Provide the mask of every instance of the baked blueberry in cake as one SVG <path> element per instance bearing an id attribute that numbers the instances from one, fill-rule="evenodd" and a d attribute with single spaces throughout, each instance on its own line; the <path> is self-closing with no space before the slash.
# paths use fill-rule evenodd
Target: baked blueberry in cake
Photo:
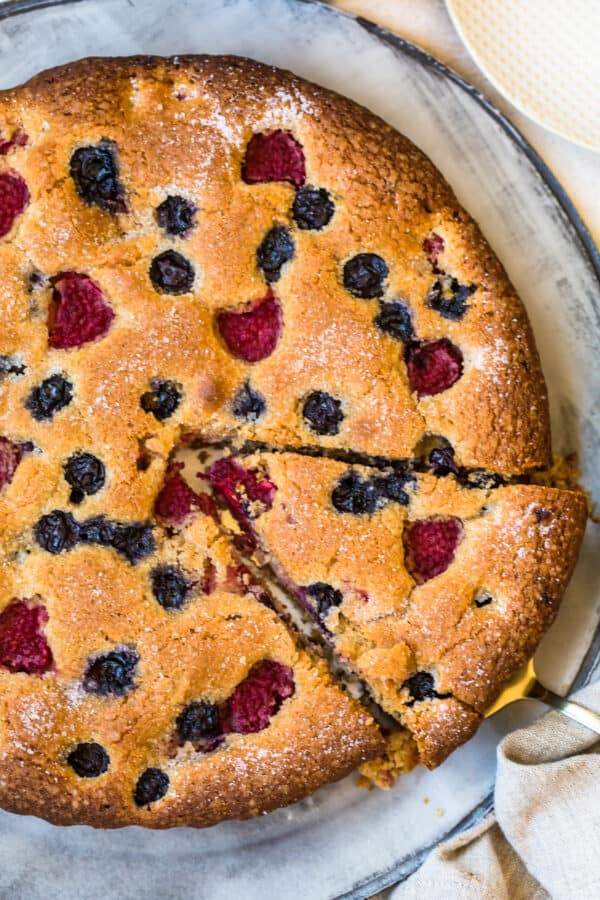
<path id="1" fill-rule="evenodd" d="M 575 561 L 587 510 L 582 493 L 537 485 L 551 461 L 548 404 L 537 352 L 524 308 L 487 243 L 433 165 L 404 137 L 355 103 L 277 69 L 235 57 L 88 59 L 46 72 L 0 98 L 0 806 L 61 824 L 207 826 L 228 818 L 247 818 L 292 802 L 358 767 L 383 784 L 419 761 L 433 767 L 474 732 L 484 710 L 550 625 Z M 340 665 L 362 685 L 357 693 L 340 674 Z M 397 723 L 382 729 L 375 704 Z"/>
<path id="2" fill-rule="evenodd" d="M 462 485 L 452 473 L 443 478 L 429 473 L 387 472 L 332 460 L 284 452 L 222 458 L 212 463 L 206 475 L 223 507 L 234 514 L 226 521 L 232 533 L 248 534 L 256 562 L 269 567 L 316 621 L 337 653 L 368 687 L 376 702 L 413 734 L 421 763 L 434 767 L 471 733 L 512 672 L 527 661 L 556 612 L 572 566 L 587 516 L 585 495 L 537 485 L 513 484 L 491 489 Z M 252 504 L 250 484 L 269 485 L 268 499 L 260 505 Z"/>

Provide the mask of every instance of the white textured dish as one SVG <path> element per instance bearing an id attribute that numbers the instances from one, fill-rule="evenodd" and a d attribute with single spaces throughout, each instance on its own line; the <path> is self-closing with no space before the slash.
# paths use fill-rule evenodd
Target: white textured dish
<path id="1" fill-rule="evenodd" d="M 600 4 L 595 0 L 473 0 L 446 0 L 447 7 L 455 25 L 473 58 L 497 89 L 523 113 L 550 130 L 586 147 L 600 152 L 600 56 L 597 51 L 600 32 Z"/>
<path id="2" fill-rule="evenodd" d="M 600 497 L 600 475 L 594 454 L 600 442 L 600 261 L 568 201 L 530 149 L 478 95 L 416 48 L 329 8 L 298 0 L 179 0 L 82 0 L 14 15 L 15 4 L 0 5 L 1 88 L 18 83 L 43 68 L 83 56 L 146 53 L 234 52 L 280 65 L 357 99 L 399 128 L 427 152 L 456 189 L 460 200 L 478 219 L 527 304 L 538 339 L 550 389 L 556 448 L 579 451 L 587 485 Z M 297 900 L 324 900 L 342 895 L 364 897 L 414 869 L 426 850 L 464 820 L 483 813 L 494 781 L 496 743 L 528 713 L 522 708 L 485 723 L 477 737 L 433 774 L 420 769 L 403 778 L 394 792 L 358 791 L 354 778 L 322 790 L 305 802 L 248 823 L 227 823 L 203 832 L 181 829 L 159 834 L 133 828 L 116 833 L 54 828 L 38 820 L 0 813 L 0 896 L 18 900 L 121 900 L 141 896 L 155 900 L 238 900 Z M 539 670 L 550 686 L 563 690 L 573 679 L 592 638 L 598 620 L 600 533 L 589 528 L 582 560 L 558 620 L 540 653 Z"/>

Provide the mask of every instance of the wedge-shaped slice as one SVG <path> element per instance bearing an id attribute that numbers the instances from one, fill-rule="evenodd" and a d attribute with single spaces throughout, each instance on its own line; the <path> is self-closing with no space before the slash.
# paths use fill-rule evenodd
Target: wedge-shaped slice
<path id="1" fill-rule="evenodd" d="M 156 552 L 135 568 L 108 547 L 79 545 L 54 557 L 50 567 L 47 552 L 34 547 L 25 564 L 4 565 L 0 603 L 0 804 L 9 811 L 27 813 L 34 809 L 55 823 L 82 823 L 105 827 L 141 824 L 149 827 L 206 826 L 226 818 L 246 818 L 297 800 L 383 751 L 385 742 L 377 725 L 366 711 L 333 682 L 325 666 L 306 653 L 270 606 L 268 592 L 253 580 L 212 518 L 196 510 L 183 528 L 168 540 L 155 528 Z M 46 772 L 43 798 L 31 771 Z"/>
<path id="2" fill-rule="evenodd" d="M 585 495 L 538 486 L 511 485 L 488 490 L 461 486 L 455 478 L 354 467 L 333 460 L 286 453 L 257 455 L 223 459 L 211 465 L 208 477 L 231 510 L 230 520 L 240 531 L 239 541 L 256 551 L 319 622 L 339 655 L 355 670 L 384 709 L 412 731 L 423 763 L 434 767 L 475 731 L 481 717 L 511 674 L 527 659 L 552 621 L 574 565 L 586 517 Z"/>

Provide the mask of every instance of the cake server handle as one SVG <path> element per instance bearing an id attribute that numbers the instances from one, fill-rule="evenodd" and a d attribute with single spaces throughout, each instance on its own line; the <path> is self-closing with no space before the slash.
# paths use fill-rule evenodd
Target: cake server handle
<path id="1" fill-rule="evenodd" d="M 600 735 L 600 714 L 593 711 L 573 701 L 564 698 L 544 687 L 540 682 L 536 680 L 531 687 L 529 695 L 532 699 L 537 699 L 582 725 L 599 735 Z"/>

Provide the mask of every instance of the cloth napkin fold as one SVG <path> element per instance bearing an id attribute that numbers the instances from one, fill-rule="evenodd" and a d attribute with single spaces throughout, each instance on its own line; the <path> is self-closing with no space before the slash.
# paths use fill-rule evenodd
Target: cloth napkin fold
<path id="1" fill-rule="evenodd" d="M 527 728 L 515 731 L 502 740 L 497 751 L 498 765 L 495 792 L 495 813 L 461 835 L 438 846 L 414 875 L 391 892 L 390 900 L 544 900 L 589 900 L 600 897 L 600 739 L 593 732 L 552 711 Z M 574 694 L 572 699 L 600 713 L 600 680 Z"/>

